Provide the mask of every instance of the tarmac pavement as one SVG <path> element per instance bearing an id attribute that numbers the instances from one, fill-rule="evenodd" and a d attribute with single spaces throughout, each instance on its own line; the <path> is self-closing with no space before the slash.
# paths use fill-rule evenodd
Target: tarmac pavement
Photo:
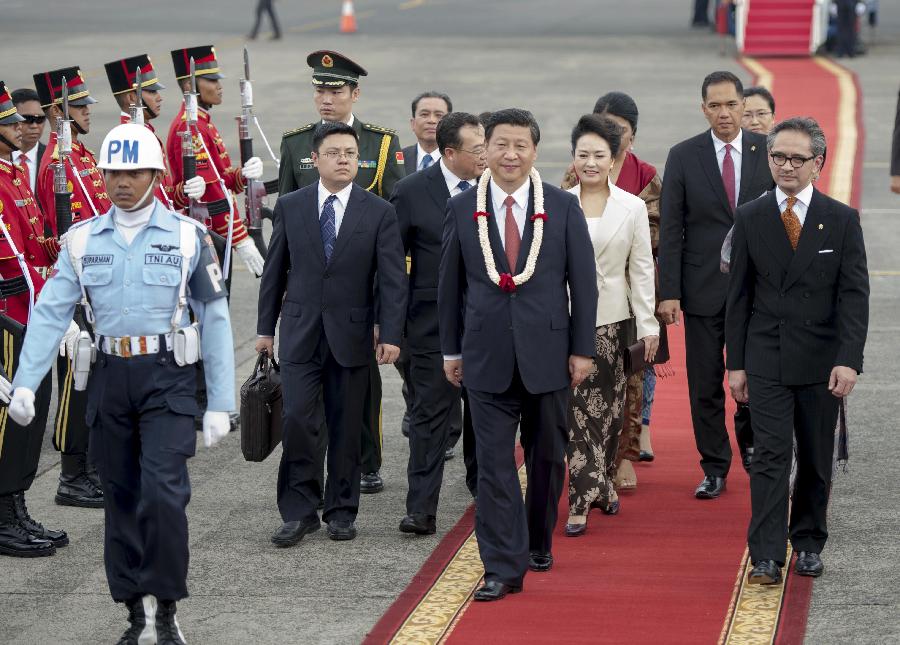
<path id="1" fill-rule="evenodd" d="M 457 109 L 474 112 L 516 105 L 534 111 L 543 131 L 538 167 L 548 181 L 559 181 L 569 160 L 569 130 L 600 94 L 615 89 L 631 93 L 642 111 L 635 152 L 661 169 L 669 146 L 707 127 L 698 107 L 700 79 L 712 69 L 729 69 L 750 80 L 732 57 L 719 57 L 719 40 L 707 31 L 689 30 L 689 3 L 658 0 L 627 2 L 572 0 L 566 3 L 455 0 L 374 0 L 356 3 L 360 33 L 338 36 L 338 3 L 276 3 L 285 31 L 284 40 L 251 42 L 256 111 L 276 151 L 281 132 L 314 120 L 306 53 L 322 48 L 338 49 L 369 69 L 356 112 L 362 119 L 398 129 L 404 146 L 413 141 L 407 125 L 410 99 L 425 88 L 449 92 Z M 234 433 L 211 451 L 200 446 L 190 465 L 193 493 L 189 511 L 192 559 L 189 576 L 190 598 L 179 604 L 180 621 L 191 643 L 355 643 L 363 638 L 470 503 L 460 456 L 447 464 L 435 537 L 413 537 L 396 531 L 404 510 L 408 447 L 399 430 L 403 407 L 397 371 L 384 367 L 384 493 L 362 497 L 357 540 L 336 544 L 319 531 L 291 549 L 274 549 L 268 538 L 280 523 L 274 495 L 279 449 L 261 465 L 244 462 Z M 872 314 L 865 372 L 851 401 L 851 466 L 835 480 L 825 575 L 815 583 L 807 643 L 890 643 L 900 641 L 900 556 L 900 502 L 896 493 L 894 455 L 898 454 L 896 348 L 900 263 L 899 198 L 887 192 L 887 159 L 898 81 L 900 0 L 882 1 L 882 26 L 870 55 L 846 63 L 859 74 L 864 94 L 865 149 L 863 219 L 872 277 Z M 162 0 L 112 13 L 106 1 L 83 0 L 63 15 L 51 0 L 6 0 L 0 31 L 4 51 L 29 52 L 0 65 L 0 75 L 11 88 L 31 85 L 31 73 L 73 64 L 81 64 L 94 96 L 103 101 L 93 109 L 93 129 L 85 139 L 94 150 L 118 117 L 101 65 L 114 57 L 149 52 L 167 89 L 158 131 L 164 136 L 180 100 L 167 51 L 177 47 L 215 42 L 225 74 L 225 101 L 212 114 L 235 157 L 242 36 L 255 3 Z M 32 514 L 48 526 L 67 529 L 72 543 L 53 557 L 26 561 L 0 557 L 0 642 L 13 644 L 113 642 L 124 628 L 125 611 L 110 602 L 102 561 L 103 511 L 54 506 L 59 457 L 47 443 L 37 480 L 27 496 Z M 238 265 L 231 293 L 238 387 L 252 369 L 257 282 Z M 275 172 L 257 136 L 257 152 L 265 161 L 267 179 Z M 695 554 L 675 553 L 662 556 L 690 560 Z"/>

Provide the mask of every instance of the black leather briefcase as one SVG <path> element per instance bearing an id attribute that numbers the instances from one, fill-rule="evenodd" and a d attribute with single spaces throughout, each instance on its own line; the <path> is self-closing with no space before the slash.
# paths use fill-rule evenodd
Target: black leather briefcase
<path id="1" fill-rule="evenodd" d="M 252 374 L 242 386 L 240 393 L 241 404 L 240 408 L 241 426 L 241 449 L 246 461 L 262 462 L 280 442 L 282 437 L 282 391 L 279 367 L 274 358 L 270 358 L 264 353 L 260 353 Z"/>

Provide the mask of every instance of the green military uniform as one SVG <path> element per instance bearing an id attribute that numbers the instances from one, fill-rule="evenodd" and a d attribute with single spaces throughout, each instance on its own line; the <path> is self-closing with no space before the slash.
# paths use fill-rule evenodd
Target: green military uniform
<path id="1" fill-rule="evenodd" d="M 405 164 L 398 136 L 395 130 L 363 122 L 354 115 L 352 125 L 359 138 L 359 166 L 355 183 L 384 199 L 389 198 L 396 183 L 405 176 Z M 283 195 L 318 181 L 320 176 L 312 160 L 312 140 L 319 120 L 296 129 L 285 132 L 281 144 L 281 159 L 279 169 L 279 194 Z M 362 432 L 362 473 L 367 474 L 376 473 L 380 470 L 382 459 L 382 434 L 381 411 L 382 383 L 373 351 L 370 367 L 370 388 L 364 407 L 364 418 Z M 307 63 L 313 70 L 313 86 L 338 89 L 346 85 L 357 86 L 359 77 L 368 74 L 363 68 L 348 58 L 334 51 L 316 51 L 307 56 Z M 376 489 L 366 487 L 365 474 L 361 492 L 378 492 L 380 486 Z M 324 452 L 324 442 L 319 448 Z M 323 440 L 327 435 L 320 433 Z"/>

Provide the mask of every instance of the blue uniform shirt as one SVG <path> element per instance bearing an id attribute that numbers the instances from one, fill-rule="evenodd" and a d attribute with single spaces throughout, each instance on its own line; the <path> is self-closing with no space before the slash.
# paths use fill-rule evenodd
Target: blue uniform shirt
<path id="1" fill-rule="evenodd" d="M 96 319 L 95 334 L 110 337 L 159 335 L 173 331 L 171 320 L 176 307 L 181 279 L 180 221 L 193 221 L 168 210 L 157 200 L 148 223 L 129 245 L 117 230 L 114 219 L 115 207 L 104 216 L 90 219 L 82 225 L 91 228 L 83 259 L 82 279 Z M 235 407 L 233 342 L 228 306 L 223 283 L 215 284 L 217 271 L 210 271 L 202 258 L 209 258 L 209 251 L 201 252 L 210 244 L 205 228 L 198 224 L 195 253 L 191 259 L 188 281 L 188 302 L 201 326 L 201 346 L 208 391 L 208 409 L 214 411 L 232 411 Z M 28 326 L 18 368 L 15 373 L 13 387 L 22 386 L 35 391 L 51 366 L 61 340 L 73 317 L 75 307 L 81 298 L 81 289 L 65 244 L 60 252 L 53 274 L 43 288 Z M 190 325 L 189 314 L 185 311 L 180 327 Z M 213 295 L 210 280 L 222 290 Z M 203 300 L 198 300 L 198 292 L 204 292 Z"/>

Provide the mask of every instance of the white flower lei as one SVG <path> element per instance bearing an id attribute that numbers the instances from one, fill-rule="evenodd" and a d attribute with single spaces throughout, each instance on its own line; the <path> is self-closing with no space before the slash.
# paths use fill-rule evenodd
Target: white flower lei
<path id="1" fill-rule="evenodd" d="M 503 290 L 509 292 L 515 291 L 517 286 L 525 283 L 533 276 L 542 243 L 544 221 L 546 217 L 544 210 L 544 198 L 541 178 L 537 170 L 532 168 L 530 176 L 534 190 L 534 208 L 535 214 L 531 218 L 534 223 L 533 238 L 523 271 L 515 276 L 508 273 L 498 274 L 488 232 L 487 189 L 491 176 L 490 169 L 485 170 L 480 179 L 477 190 L 475 218 L 477 222 L 479 239 L 488 277 Z M 510 267 L 512 271 L 516 267 Z"/>

